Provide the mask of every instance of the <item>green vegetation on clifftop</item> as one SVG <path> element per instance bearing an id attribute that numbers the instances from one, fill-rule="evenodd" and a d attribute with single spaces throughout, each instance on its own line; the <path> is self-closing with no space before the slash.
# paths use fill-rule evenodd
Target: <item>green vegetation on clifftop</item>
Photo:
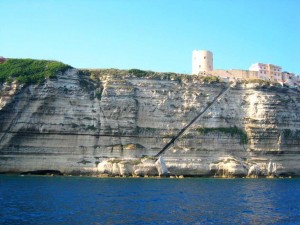
<path id="1" fill-rule="evenodd" d="M 118 69 L 112 69 L 88 69 L 80 70 L 80 73 L 85 76 L 89 76 L 92 80 L 97 80 L 102 78 L 100 77 L 110 76 L 110 77 L 115 79 L 136 78 L 146 79 L 159 80 L 168 80 L 175 81 L 179 83 L 183 83 L 187 82 L 188 83 L 193 82 L 197 80 L 202 81 L 202 82 L 211 84 L 216 83 L 222 83 L 220 79 L 218 77 L 208 76 L 192 76 L 187 74 L 183 74 L 170 72 L 160 72 L 148 71 L 137 69 L 122 70 Z"/>
<path id="2" fill-rule="evenodd" d="M 14 79 L 21 83 L 28 84 L 37 84 L 42 82 L 46 78 L 54 78 L 57 72 L 64 72 L 71 67 L 71 66 L 55 61 L 44 60 L 22 59 L 10 59 L 0 65 L 0 82 L 12 82 Z"/>
<path id="3" fill-rule="evenodd" d="M 204 82 L 211 83 L 217 83 L 221 82 L 220 78 L 215 76 L 204 76 L 203 79 Z"/>

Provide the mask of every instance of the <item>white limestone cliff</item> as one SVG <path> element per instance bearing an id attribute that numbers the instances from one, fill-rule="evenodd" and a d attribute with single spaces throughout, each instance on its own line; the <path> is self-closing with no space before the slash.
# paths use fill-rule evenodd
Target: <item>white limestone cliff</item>
<path id="1" fill-rule="evenodd" d="M 57 79 L 48 80 L 42 85 L 21 86 L 16 83 L 0 84 L 0 172 L 20 172 L 38 170 L 58 170 L 66 174 L 107 174 L 117 176 L 153 176 L 166 174 L 166 170 L 171 174 L 189 176 L 291 176 L 300 175 L 299 155 L 300 145 L 300 99 L 298 90 L 276 87 L 267 87 L 257 84 L 236 84 L 231 88 L 207 110 L 203 116 L 198 120 L 163 153 L 164 166 L 157 166 L 155 155 L 187 124 L 212 102 L 215 98 L 227 85 L 221 83 L 207 84 L 197 77 L 166 79 L 146 77 L 140 78 L 128 73 L 119 74 L 112 70 L 100 76 L 94 75 L 93 81 L 74 68 L 63 74 L 58 74 Z"/>

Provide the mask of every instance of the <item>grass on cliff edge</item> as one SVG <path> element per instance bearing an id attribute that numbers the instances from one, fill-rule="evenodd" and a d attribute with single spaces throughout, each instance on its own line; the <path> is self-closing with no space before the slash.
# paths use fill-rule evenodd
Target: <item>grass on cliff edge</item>
<path id="1" fill-rule="evenodd" d="M 22 59 L 10 59 L 1 64 L 0 65 L 0 82 L 11 82 L 15 80 L 23 84 L 38 84 L 45 80 L 45 78 L 54 78 L 58 72 L 64 72 L 72 66 L 64 64 L 60 62 L 47 60 Z"/>
<path id="2" fill-rule="evenodd" d="M 187 79 L 191 77 L 191 76 L 184 74 L 180 74 L 169 72 L 161 72 L 147 71 L 136 69 L 123 70 L 117 69 L 112 69 L 101 69 L 81 70 L 82 74 L 90 76 L 94 80 L 103 76 L 109 75 L 114 77 L 117 78 L 117 77 L 122 78 L 128 78 L 132 77 L 143 78 L 158 80 L 180 80 L 183 76 Z"/>
<path id="3" fill-rule="evenodd" d="M 200 76 L 184 74 L 169 72 L 160 72 L 148 71 L 137 69 L 122 70 L 118 69 L 112 69 L 114 68 L 110 69 L 86 69 L 80 70 L 81 74 L 84 75 L 88 76 L 93 80 L 101 79 L 102 76 L 106 76 L 109 75 L 115 78 L 119 78 L 121 79 L 134 77 L 139 78 L 143 78 L 157 80 L 168 80 L 177 81 L 178 83 L 187 82 L 193 82 L 196 80 L 202 81 L 206 83 L 221 83 L 221 80 L 219 78 L 210 76 Z"/>

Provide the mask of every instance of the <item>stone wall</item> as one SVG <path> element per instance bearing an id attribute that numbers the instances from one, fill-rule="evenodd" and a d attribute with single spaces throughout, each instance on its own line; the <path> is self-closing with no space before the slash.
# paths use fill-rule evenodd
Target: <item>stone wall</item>
<path id="1" fill-rule="evenodd" d="M 207 72 L 206 71 L 206 75 L 208 75 L 217 76 L 229 81 L 236 80 L 243 80 L 254 79 L 258 79 L 258 73 L 257 71 L 241 70 L 231 69 L 233 70 L 215 70 Z"/>

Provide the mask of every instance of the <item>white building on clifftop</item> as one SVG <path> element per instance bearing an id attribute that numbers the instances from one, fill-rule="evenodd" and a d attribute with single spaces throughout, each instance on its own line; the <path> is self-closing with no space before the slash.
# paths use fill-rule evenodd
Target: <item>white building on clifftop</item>
<path id="1" fill-rule="evenodd" d="M 255 63 L 256 64 L 252 64 L 249 69 L 251 71 L 257 71 L 258 73 L 258 79 L 259 79 L 276 82 L 282 82 L 282 68 L 279 66 L 273 65 L 273 64 Z"/>
<path id="2" fill-rule="evenodd" d="M 192 56 L 192 74 L 195 75 L 199 75 L 200 72 L 203 73 L 214 70 L 213 69 L 213 54 L 211 51 L 205 50 L 194 50 Z"/>
<path id="3" fill-rule="evenodd" d="M 220 69 L 214 70 L 213 61 L 213 52 L 206 50 L 194 50 L 192 54 L 192 75 L 209 76 L 215 76 L 221 79 L 226 82 L 230 81 L 241 80 L 253 80 L 258 79 L 268 81 L 272 83 L 279 83 L 282 85 L 287 85 L 291 87 L 300 87 L 300 76 L 294 74 L 289 72 L 282 72 L 282 67 L 275 65 L 271 64 L 259 63 L 252 64 L 248 70 L 234 69 Z"/>

